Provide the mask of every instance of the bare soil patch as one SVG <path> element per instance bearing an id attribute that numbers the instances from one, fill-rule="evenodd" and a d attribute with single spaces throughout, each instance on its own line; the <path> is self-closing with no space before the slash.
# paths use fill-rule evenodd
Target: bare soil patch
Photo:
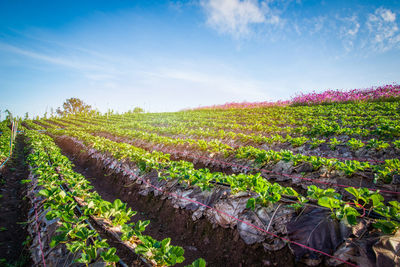
<path id="1" fill-rule="evenodd" d="M 0 197 L 0 258 L 0 266 L 11 264 L 17 266 L 30 266 L 29 253 L 26 246 L 22 244 L 27 238 L 28 234 L 24 226 L 24 222 L 27 220 L 28 205 L 24 197 L 25 194 L 24 185 L 21 184 L 21 180 L 27 179 L 29 174 L 27 166 L 25 164 L 25 158 L 26 154 L 24 150 L 24 143 L 23 136 L 19 135 L 16 140 L 16 144 L 13 156 L 0 171 L 0 193 L 3 197 Z"/>

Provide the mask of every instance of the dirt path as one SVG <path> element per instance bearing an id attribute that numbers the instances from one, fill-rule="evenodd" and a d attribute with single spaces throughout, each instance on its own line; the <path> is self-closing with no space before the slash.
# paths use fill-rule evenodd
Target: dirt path
<path id="1" fill-rule="evenodd" d="M 22 223 L 26 221 L 26 216 L 28 209 L 26 201 L 24 201 L 24 187 L 21 183 L 21 180 L 27 179 L 29 174 L 27 166 L 25 164 L 25 156 L 23 136 L 19 135 L 16 140 L 16 144 L 12 158 L 0 172 L 0 193 L 2 196 L 0 200 L 0 266 L 7 266 L 7 264 L 11 264 L 14 266 L 30 266 L 30 261 L 29 252 L 23 244 L 28 235 Z"/>

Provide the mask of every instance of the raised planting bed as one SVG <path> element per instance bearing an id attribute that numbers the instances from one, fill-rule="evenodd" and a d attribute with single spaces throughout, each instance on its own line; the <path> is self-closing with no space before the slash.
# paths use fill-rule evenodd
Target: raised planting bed
<path id="1" fill-rule="evenodd" d="M 194 250 L 200 251 L 202 255 L 211 266 L 220 266 L 225 264 L 249 266 L 276 265 L 298 265 L 302 263 L 309 265 L 329 265 L 334 266 L 342 264 L 355 265 L 379 265 L 386 261 L 396 262 L 396 248 L 388 246 L 388 240 L 394 244 L 398 244 L 399 240 L 397 235 L 385 235 L 372 227 L 373 219 L 366 218 L 357 219 L 357 224 L 352 227 L 340 221 L 333 219 L 329 210 L 315 205 L 307 205 L 307 209 L 297 210 L 287 206 L 284 199 L 268 206 L 257 206 L 253 210 L 246 207 L 249 199 L 253 196 L 251 192 L 242 192 L 231 194 L 230 188 L 223 185 L 216 185 L 209 190 L 202 191 L 198 187 L 180 183 L 175 179 L 160 180 L 156 172 L 141 173 L 135 163 L 128 160 L 118 161 L 109 154 L 100 152 L 85 145 L 76 139 L 66 136 L 56 137 L 58 145 L 82 168 L 89 172 L 98 180 L 99 188 L 103 188 L 112 197 L 120 197 L 133 206 L 142 207 L 143 212 L 151 214 L 158 219 L 160 226 L 152 231 L 164 231 L 182 236 L 182 242 L 193 242 Z"/>

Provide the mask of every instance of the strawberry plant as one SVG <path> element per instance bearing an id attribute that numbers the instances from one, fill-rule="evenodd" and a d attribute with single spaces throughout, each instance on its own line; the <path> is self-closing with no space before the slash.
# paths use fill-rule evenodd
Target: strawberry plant
<path id="1" fill-rule="evenodd" d="M 139 237 L 143 234 L 142 233 L 150 222 L 149 220 L 143 221 L 138 220 L 136 223 L 124 224 L 121 229 L 122 234 L 120 238 L 124 241 L 128 241 L 134 244 L 138 243 L 140 241 Z"/>
<path id="2" fill-rule="evenodd" d="M 184 266 L 187 267 L 205 267 L 206 265 L 206 261 L 204 259 L 200 258 L 198 259 L 196 259 L 192 264 Z"/>
<path id="3" fill-rule="evenodd" d="M 323 190 L 325 189 L 318 188 L 318 187 L 314 185 L 310 185 L 307 189 L 307 195 L 308 197 L 313 199 L 318 200 L 323 197 L 335 198 L 336 199 L 341 199 L 341 198 L 340 194 L 336 193 L 336 192 L 334 189 L 330 188 Z"/>
<path id="4" fill-rule="evenodd" d="M 359 149 L 363 147 L 364 145 L 364 143 L 360 140 L 352 138 L 346 143 L 351 147 L 352 151 L 353 149 L 354 151 Z"/>
<path id="5" fill-rule="evenodd" d="M 390 146 L 389 143 L 387 143 L 383 141 L 377 140 L 373 138 L 369 140 L 366 146 L 368 148 L 373 148 L 377 150 L 378 151 L 387 149 Z"/>
<path id="6" fill-rule="evenodd" d="M 141 243 L 134 249 L 136 253 L 144 255 L 157 266 L 171 266 L 184 261 L 183 253 L 185 253 L 181 247 L 175 246 L 170 245 L 171 238 L 167 238 L 161 241 L 155 240 L 149 236 L 140 236 Z"/>
<path id="7" fill-rule="evenodd" d="M 326 141 L 322 139 L 312 138 L 310 144 L 311 149 L 315 149 L 316 148 L 321 144 L 325 143 Z"/>
<path id="8" fill-rule="evenodd" d="M 378 219 L 376 223 L 374 223 L 374 227 L 379 229 L 383 232 L 387 234 L 391 234 L 400 229 L 400 203 L 397 201 L 391 201 L 389 202 L 390 206 L 381 206 L 375 211 L 377 212 L 386 218 L 386 220 L 379 220 Z"/>
<path id="9" fill-rule="evenodd" d="M 393 145 L 394 145 L 396 149 L 400 149 L 400 139 L 399 139 L 395 141 L 394 140 Z"/>
<path id="10" fill-rule="evenodd" d="M 293 138 L 291 139 L 290 142 L 293 147 L 297 147 L 301 146 L 309 140 L 307 137 L 301 136 L 303 137 L 299 137 Z"/>
<path id="11" fill-rule="evenodd" d="M 341 144 L 342 143 L 335 138 L 331 138 L 329 142 L 329 146 L 331 150 L 335 150 L 337 146 Z"/>

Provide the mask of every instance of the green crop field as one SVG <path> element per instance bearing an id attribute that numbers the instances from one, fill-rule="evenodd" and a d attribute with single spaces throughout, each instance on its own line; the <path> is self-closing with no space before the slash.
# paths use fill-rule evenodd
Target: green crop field
<path id="1" fill-rule="evenodd" d="M 59 248 L 59 255 L 37 255 L 39 262 L 54 261 L 53 257 L 77 264 L 138 265 L 171 266 L 178 264 L 194 266 L 219 266 L 241 262 L 246 265 L 272 264 L 277 265 L 339 265 L 364 266 L 396 261 L 397 248 L 387 244 L 397 244 L 400 225 L 400 123 L 400 103 L 394 94 L 367 99 L 333 99 L 324 94 L 315 96 L 304 95 L 290 102 L 262 103 L 235 103 L 169 113 L 128 112 L 123 114 L 83 112 L 33 120 L 4 120 L 1 125 L 1 161 L 5 161 L 10 153 L 10 148 L 19 147 L 19 157 L 29 168 L 29 175 L 22 182 L 30 200 L 31 214 L 30 240 L 43 251 Z M 235 254 L 220 255 L 226 246 Z M 396 86 L 383 88 L 391 92 L 398 90 Z M 384 89 L 378 88 L 369 95 Z"/>

